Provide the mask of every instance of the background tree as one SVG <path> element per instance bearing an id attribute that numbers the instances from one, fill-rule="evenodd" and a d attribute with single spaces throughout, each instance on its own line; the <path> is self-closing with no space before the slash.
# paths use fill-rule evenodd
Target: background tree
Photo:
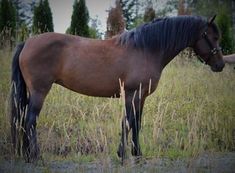
<path id="1" fill-rule="evenodd" d="M 191 9 L 189 7 L 189 3 L 188 5 L 187 0 L 179 0 L 178 3 L 178 15 L 190 15 L 191 13 Z"/>
<path id="2" fill-rule="evenodd" d="M 43 20 L 45 21 L 45 25 L 47 29 L 47 31 L 52 32 L 54 32 L 53 18 L 52 15 L 51 8 L 50 8 L 48 0 L 44 0 L 43 4 L 44 8 L 44 16 L 43 14 L 44 19 Z"/>
<path id="3" fill-rule="evenodd" d="M 24 23 L 22 23 L 18 31 L 18 39 L 17 37 L 18 40 L 16 41 L 22 41 L 20 42 L 27 40 L 25 39 L 29 38 L 30 32 L 28 26 Z"/>
<path id="4" fill-rule="evenodd" d="M 14 6 L 10 0 L 1 0 L 0 3 L 0 47 L 9 45 L 12 47 L 15 40 L 16 32 L 16 11 Z"/>
<path id="5" fill-rule="evenodd" d="M 144 22 L 148 22 L 154 20 L 152 19 L 156 18 L 156 13 L 153 7 L 153 5 L 151 2 L 146 8 L 144 14 Z"/>
<path id="6" fill-rule="evenodd" d="M 74 1 L 72 17 L 70 28 L 69 30 L 70 34 L 82 36 L 87 37 L 89 37 L 89 28 L 88 24 L 89 20 L 89 13 L 86 5 L 85 0 L 79 0 L 79 2 L 76 0 Z"/>
<path id="7" fill-rule="evenodd" d="M 165 1 L 164 5 L 161 5 L 161 1 L 154 0 L 156 1 L 154 2 L 158 2 L 154 5 L 156 6 L 154 7 L 158 9 L 156 13 L 156 16 L 159 17 L 163 17 L 167 16 L 172 15 L 172 14 L 177 15 L 178 0 L 165 0 L 164 3 Z"/>
<path id="8" fill-rule="evenodd" d="M 100 29 L 98 29 L 101 24 L 101 22 L 98 18 L 98 16 L 95 17 L 97 18 L 90 18 L 91 27 L 90 25 L 89 30 L 89 37 L 92 38 L 96 38 L 101 39 L 102 37 L 102 33 L 98 30 Z"/>
<path id="9" fill-rule="evenodd" d="M 234 47 L 234 43 L 235 37 L 233 33 L 233 27 L 232 29 L 233 24 L 233 20 L 230 20 L 234 17 L 233 6 L 233 1 L 229 0 L 223 0 L 225 1 L 217 0 L 208 1 L 200 0 L 195 1 L 197 0 L 190 1 L 188 0 L 188 3 L 191 7 L 192 11 L 194 15 L 200 15 L 204 16 L 208 18 L 214 15 L 214 14 L 218 14 L 217 15 L 216 21 L 221 32 L 221 39 L 220 43 L 224 54 L 228 54 L 233 52 L 235 48 Z"/>
<path id="10" fill-rule="evenodd" d="M 108 16 L 107 23 L 106 39 L 107 38 L 109 38 L 120 33 L 124 31 L 125 27 L 125 22 L 123 18 L 122 9 L 120 3 L 120 1 L 118 0 L 116 2 L 116 7 L 110 9 Z"/>
<path id="11" fill-rule="evenodd" d="M 12 0 L 12 1 L 16 8 L 17 22 L 17 29 L 23 25 L 25 26 L 25 25 L 29 28 L 33 27 L 32 26 L 33 17 L 34 9 L 38 4 L 39 2 L 39 0 L 24 1 L 22 0 Z"/>
<path id="12" fill-rule="evenodd" d="M 33 31 L 33 33 L 38 34 L 36 33 L 52 32 L 54 31 L 53 26 L 53 22 L 52 13 L 49 5 L 48 0 L 40 0 L 39 4 L 38 6 L 34 8 L 33 25 L 32 27 Z"/>
<path id="13" fill-rule="evenodd" d="M 220 42 L 220 46 L 221 44 L 223 54 L 230 54 L 234 51 L 234 47 L 232 31 L 232 24 L 231 19 L 225 9 L 222 8 L 220 11 L 220 14 L 218 16 L 216 20 L 219 28 L 220 28 L 221 34 L 222 36 Z"/>
<path id="14" fill-rule="evenodd" d="M 138 7 L 137 4 L 137 0 L 119 0 L 120 5 L 122 10 L 123 16 L 125 21 L 126 27 L 128 30 L 134 27 L 133 26 L 135 20 L 137 16 Z"/>
<path id="15" fill-rule="evenodd" d="M 13 1 L 7 0 L 1 0 L 0 3 L 0 30 L 1 32 L 5 30 L 6 30 L 10 31 L 13 35 L 15 34 L 16 24 L 16 10 L 12 2 Z"/>

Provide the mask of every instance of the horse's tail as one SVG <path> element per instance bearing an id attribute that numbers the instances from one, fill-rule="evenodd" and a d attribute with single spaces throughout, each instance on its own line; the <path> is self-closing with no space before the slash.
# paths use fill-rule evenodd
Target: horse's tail
<path id="1" fill-rule="evenodd" d="M 10 104 L 11 110 L 10 109 L 11 128 L 12 142 L 15 153 L 18 152 L 19 156 L 21 153 L 22 129 L 22 125 L 24 120 L 26 109 L 28 102 L 26 85 L 23 77 L 21 71 L 19 64 L 19 57 L 22 50 L 24 46 L 24 43 L 22 43 L 17 46 L 16 51 L 13 58 L 12 65 L 12 70 L 11 83 L 12 81 L 11 88 Z"/>

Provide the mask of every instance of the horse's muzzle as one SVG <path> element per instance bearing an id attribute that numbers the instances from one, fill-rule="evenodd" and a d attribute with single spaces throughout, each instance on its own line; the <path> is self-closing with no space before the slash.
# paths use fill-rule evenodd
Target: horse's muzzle
<path id="1" fill-rule="evenodd" d="M 225 65 L 225 63 L 223 62 L 219 63 L 214 64 L 216 65 L 211 66 L 211 70 L 214 72 L 221 72 L 223 69 Z"/>

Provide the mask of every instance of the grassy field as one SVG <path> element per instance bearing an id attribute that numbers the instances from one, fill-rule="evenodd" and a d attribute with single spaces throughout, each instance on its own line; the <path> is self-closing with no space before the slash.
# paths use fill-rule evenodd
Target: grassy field
<path id="1" fill-rule="evenodd" d="M 213 73 L 208 66 L 205 66 L 196 60 L 187 60 L 183 54 L 168 65 L 162 75 L 157 91 L 146 99 L 142 122 L 142 127 L 140 135 L 140 139 L 143 155 L 146 158 L 168 157 L 169 158 L 192 157 L 204 152 L 235 151 L 235 71 L 231 66 L 227 66 L 222 73 Z M 121 99 L 109 99 L 89 97 L 78 94 L 56 85 L 54 85 L 45 101 L 44 106 L 38 120 L 37 128 L 40 148 L 42 157 L 51 160 L 59 160 L 70 159 L 83 162 L 87 162 L 95 160 L 117 160 L 116 152 L 120 139 L 121 123 L 123 108 L 123 103 Z M 12 158 L 12 151 L 10 143 L 10 133 L 8 112 L 8 108 L 10 81 L 10 69 L 12 52 L 9 50 L 0 50 L 0 158 L 8 159 Z"/>

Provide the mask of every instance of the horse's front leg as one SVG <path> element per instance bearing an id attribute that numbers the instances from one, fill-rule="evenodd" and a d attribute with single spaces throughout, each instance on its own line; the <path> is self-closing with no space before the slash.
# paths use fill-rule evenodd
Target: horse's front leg
<path id="1" fill-rule="evenodd" d="M 122 161 L 124 161 L 126 157 L 126 147 L 128 138 L 128 134 L 130 129 L 129 130 L 129 125 L 127 124 L 129 124 L 127 120 L 128 119 L 126 115 L 125 114 L 122 120 L 122 126 L 121 139 L 117 153 L 120 158 L 122 158 Z"/>
<path id="2" fill-rule="evenodd" d="M 125 115 L 122 121 L 122 131 L 121 140 L 118 151 L 118 156 L 122 158 L 123 161 L 126 157 L 126 152 L 125 145 L 127 144 L 128 136 L 129 131 L 132 129 L 132 155 L 137 156 L 141 155 L 140 147 L 139 142 L 139 133 L 141 117 L 144 101 L 139 95 L 137 91 L 129 93 L 127 91 L 125 98 Z"/>
<path id="3" fill-rule="evenodd" d="M 141 118 L 143 109 L 144 101 L 146 99 L 139 97 L 134 100 L 133 100 L 132 104 L 133 110 L 131 114 L 132 118 L 131 122 L 132 132 L 132 146 L 131 151 L 133 156 L 141 156 L 142 154 L 140 147 L 139 140 L 139 133 L 141 126 Z"/>

